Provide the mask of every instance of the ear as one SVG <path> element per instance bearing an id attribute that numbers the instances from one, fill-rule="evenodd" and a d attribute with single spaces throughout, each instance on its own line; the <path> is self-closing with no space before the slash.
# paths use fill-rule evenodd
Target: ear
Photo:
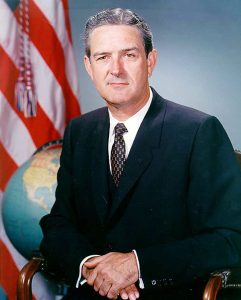
<path id="1" fill-rule="evenodd" d="M 89 57 L 85 55 L 84 58 L 84 64 L 87 72 L 93 81 L 93 79 L 92 66 L 90 60 L 90 58 Z"/>
<path id="2" fill-rule="evenodd" d="M 149 77 L 151 76 L 157 61 L 157 51 L 158 50 L 154 49 L 148 54 L 147 60 L 148 68 L 148 73 Z"/>

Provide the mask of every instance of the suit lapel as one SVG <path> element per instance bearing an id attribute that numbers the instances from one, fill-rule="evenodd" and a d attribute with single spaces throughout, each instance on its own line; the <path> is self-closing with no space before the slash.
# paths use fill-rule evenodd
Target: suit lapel
<path id="1" fill-rule="evenodd" d="M 91 171 L 92 176 L 91 181 L 92 179 L 92 192 L 94 201 L 98 215 L 102 224 L 103 224 L 107 211 L 107 207 L 109 198 L 108 183 L 108 169 L 109 165 L 108 158 L 108 146 L 109 124 L 109 120 L 107 108 L 103 115 L 103 118 L 98 122 L 93 135 L 93 142 L 91 159 L 92 173 Z"/>
<path id="2" fill-rule="evenodd" d="M 110 220 L 115 213 L 130 190 L 146 169 L 152 161 L 153 154 L 153 150 L 160 146 L 162 128 L 166 105 L 164 101 L 161 97 L 159 97 L 155 91 L 153 91 L 153 100 L 151 105 L 139 129 L 133 144 L 124 168 L 123 173 L 121 177 L 119 186 L 113 200 L 109 216 Z M 159 100 L 156 98 L 161 98 Z"/>

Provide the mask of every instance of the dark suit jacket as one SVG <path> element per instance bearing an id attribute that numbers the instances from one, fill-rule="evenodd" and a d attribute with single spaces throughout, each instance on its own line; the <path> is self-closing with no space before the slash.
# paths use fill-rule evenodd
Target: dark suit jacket
<path id="1" fill-rule="evenodd" d="M 222 126 L 216 118 L 190 108 L 185 107 L 163 99 L 153 89 L 153 101 L 140 127 L 128 157 L 117 191 L 110 197 L 109 185 L 108 144 L 109 120 L 107 108 L 101 108 L 72 121 L 66 129 L 61 159 L 55 203 L 50 214 L 41 219 L 44 238 L 40 247 L 53 267 L 74 285 L 78 276 L 80 261 L 89 254 L 102 254 L 112 251 L 128 252 L 136 248 L 140 262 L 141 273 L 145 286 L 144 295 L 159 292 L 160 299 L 170 299 L 160 296 L 173 290 L 180 291 L 184 288 L 191 286 L 207 275 L 210 271 L 240 265 L 241 241 L 241 173 L 230 142 Z"/>

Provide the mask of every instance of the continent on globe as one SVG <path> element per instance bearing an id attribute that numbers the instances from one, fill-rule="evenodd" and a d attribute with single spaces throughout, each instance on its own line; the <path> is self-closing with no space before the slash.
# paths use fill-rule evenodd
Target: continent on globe
<path id="1" fill-rule="evenodd" d="M 56 149 L 51 149 L 53 150 L 44 151 L 36 153 L 31 161 L 29 166 L 26 170 L 23 175 L 23 183 L 25 187 L 27 192 L 27 196 L 29 200 L 35 202 L 44 209 L 45 209 L 47 213 L 50 211 L 52 205 L 52 201 L 46 201 L 46 199 L 50 200 L 54 195 L 56 188 L 56 176 L 59 166 L 60 151 L 56 151 Z"/>

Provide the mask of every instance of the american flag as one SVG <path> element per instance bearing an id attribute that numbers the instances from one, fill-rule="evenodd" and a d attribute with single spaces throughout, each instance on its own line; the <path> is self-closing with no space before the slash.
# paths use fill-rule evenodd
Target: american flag
<path id="1" fill-rule="evenodd" d="M 29 41 L 33 83 L 37 101 L 37 115 L 33 117 L 26 117 L 23 112 L 18 110 L 16 103 L 15 88 L 19 75 L 19 46 L 21 42 L 20 34 L 21 30 L 21 12 L 19 4 L 12 10 L 7 3 L 11 1 L 0 0 L 0 296 L 5 295 L 8 300 L 16 300 L 16 282 L 19 271 L 26 261 L 10 242 L 4 230 L 1 218 L 1 208 L 4 191 L 11 176 L 40 146 L 49 141 L 62 138 L 65 126 L 70 119 L 80 114 L 80 109 L 78 99 L 78 81 L 73 49 L 68 11 L 68 0 L 22 0 L 22 4 L 28 5 L 29 34 L 25 27 L 22 36 Z M 41 282 L 36 284 L 34 291 L 35 299 L 52 299 L 49 293 L 44 288 L 40 288 Z"/>

